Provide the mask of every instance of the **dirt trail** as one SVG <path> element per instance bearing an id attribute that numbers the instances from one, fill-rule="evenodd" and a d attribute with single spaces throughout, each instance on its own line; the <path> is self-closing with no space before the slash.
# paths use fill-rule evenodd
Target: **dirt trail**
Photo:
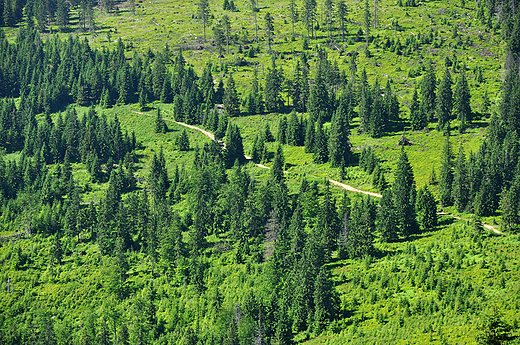
<path id="1" fill-rule="evenodd" d="M 483 227 L 497 234 L 498 234 L 502 235 L 503 233 L 495 227 L 494 226 L 482 223 Z M 462 218 L 458 216 L 453 215 L 445 212 L 437 212 L 438 215 L 445 215 L 459 220 L 470 221 L 470 219 Z"/>
<path id="2" fill-rule="evenodd" d="M 329 182 L 346 190 L 371 196 L 380 198 L 383 196 L 377 193 L 366 191 L 361 190 L 349 185 L 340 182 L 332 179 L 328 179 Z M 166 121 L 172 122 L 182 126 L 188 127 L 188 128 L 199 131 L 211 139 L 215 141 L 215 138 L 213 134 L 205 130 L 198 127 L 181 122 L 176 121 L 172 119 L 166 118 L 162 118 Z M 483 227 L 487 229 L 492 231 L 497 234 L 504 234 L 499 230 L 493 226 L 483 223 Z M 467 221 L 469 220 L 448 213 L 442 212 L 437 212 L 438 215 L 445 215 L 459 220 L 463 220 Z M 136 111 L 132 111 L 135 113 L 151 117 L 155 117 L 153 115 Z M 263 164 L 254 163 L 258 167 L 266 169 L 271 169 Z M 225 145 L 221 140 L 216 140 L 224 146 L 225 148 Z M 244 155 L 247 160 L 251 160 L 251 157 Z M 286 170 L 284 173 L 288 173 Z"/>

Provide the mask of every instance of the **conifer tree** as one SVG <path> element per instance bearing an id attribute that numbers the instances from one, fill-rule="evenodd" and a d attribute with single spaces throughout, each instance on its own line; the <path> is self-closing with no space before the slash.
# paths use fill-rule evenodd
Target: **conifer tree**
<path id="1" fill-rule="evenodd" d="M 346 32 L 345 28 L 345 24 L 347 20 L 346 18 L 347 14 L 347 7 L 344 0 L 338 0 L 337 5 L 337 10 L 336 14 L 339 21 L 342 34 L 342 42 L 346 41 L 345 40 L 345 32 Z"/>
<path id="2" fill-rule="evenodd" d="M 382 134 L 384 123 L 383 115 L 384 107 L 383 100 L 381 96 L 381 93 L 378 80 L 376 79 L 373 87 L 372 94 L 372 101 L 370 117 L 369 124 L 370 131 L 370 135 L 374 138 L 379 138 Z"/>
<path id="3" fill-rule="evenodd" d="M 430 229 L 434 228 L 437 224 L 437 216 L 436 203 L 433 195 L 426 184 L 419 191 L 417 195 L 416 208 L 418 221 L 421 226 L 425 229 Z"/>
<path id="4" fill-rule="evenodd" d="M 397 165 L 394 179 L 394 183 L 392 187 L 394 207 L 396 212 L 397 227 L 400 234 L 405 237 L 417 232 L 418 225 L 416 221 L 415 202 L 416 192 L 413 171 L 403 146 L 401 152 Z"/>
<path id="5" fill-rule="evenodd" d="M 274 31 L 274 19 L 269 12 L 267 12 L 264 18 L 265 20 L 265 30 L 267 38 L 268 46 L 268 50 L 270 54 L 271 52 L 271 45 L 272 35 Z"/>
<path id="6" fill-rule="evenodd" d="M 234 80 L 232 74 L 228 79 L 223 98 L 224 112 L 230 117 L 238 116 L 240 114 L 239 99 Z"/>
<path id="7" fill-rule="evenodd" d="M 324 329 L 328 321 L 332 321 L 336 314 L 336 307 L 338 300 L 334 293 L 334 289 L 332 283 L 329 272 L 327 271 L 326 267 L 322 266 L 320 268 L 314 284 L 313 302 L 314 306 L 314 313 L 313 317 L 314 321 L 314 328 L 315 334 L 320 334 Z"/>
<path id="8" fill-rule="evenodd" d="M 455 164 L 454 174 L 453 181 L 452 196 L 456 207 L 459 212 L 463 212 L 465 209 L 469 201 L 469 185 L 465 154 L 461 144 L 459 151 Z"/>
<path id="9" fill-rule="evenodd" d="M 503 230 L 509 231 L 517 229 L 520 222 L 519 212 L 520 204 L 520 175 L 517 168 L 517 172 L 510 187 L 508 191 L 504 193 L 501 201 L 502 217 L 502 222 L 501 226 Z"/>
<path id="10" fill-rule="evenodd" d="M 351 161 L 351 147 L 349 137 L 348 125 L 344 116 L 338 107 L 338 109 L 333 116 L 329 141 L 329 147 L 331 167 L 346 167 Z"/>
<path id="11" fill-rule="evenodd" d="M 167 73 L 164 79 L 160 96 L 160 101 L 163 103 L 172 103 L 173 99 L 173 93 L 171 85 L 171 79 L 168 73 Z"/>
<path id="12" fill-rule="evenodd" d="M 421 105 L 418 99 L 417 89 L 414 87 L 414 92 L 410 106 L 410 116 L 412 128 L 414 130 L 421 130 L 426 127 L 428 122 L 425 113 L 422 109 Z"/>
<path id="13" fill-rule="evenodd" d="M 295 146 L 299 146 L 303 145 L 303 129 L 302 124 L 297 115 L 294 109 L 289 116 L 288 126 L 287 133 L 287 140 L 289 145 Z"/>
<path id="14" fill-rule="evenodd" d="M 292 36 L 295 37 L 294 25 L 298 20 L 299 15 L 297 6 L 295 2 L 295 0 L 290 0 L 288 7 L 289 9 L 289 17 L 291 18 L 292 30 Z"/>
<path id="15" fill-rule="evenodd" d="M 439 195 L 441 207 L 451 206 L 453 202 L 452 195 L 453 171 L 453 156 L 451 148 L 449 129 L 448 130 L 448 135 L 443 150 L 441 158 L 441 167 L 439 183 Z"/>
<path id="16" fill-rule="evenodd" d="M 437 82 L 435 73 L 433 65 L 431 61 L 430 62 L 426 73 L 422 79 L 421 84 L 421 103 L 423 103 L 426 114 L 427 120 L 430 122 L 432 118 L 435 111 Z"/>
<path id="17" fill-rule="evenodd" d="M 315 124 L 309 118 L 307 121 L 305 136 L 304 144 L 306 153 L 311 153 L 315 152 L 314 148 L 315 138 Z"/>
<path id="18" fill-rule="evenodd" d="M 457 82 L 455 86 L 454 96 L 455 110 L 457 118 L 460 122 L 459 132 L 463 134 L 467 126 L 467 122 L 471 122 L 472 118 L 472 112 L 470 102 L 471 97 L 467 80 L 464 72 L 462 72 L 460 76 L 457 78 Z"/>
<path id="19" fill-rule="evenodd" d="M 279 122 L 277 136 L 277 141 L 281 144 L 287 144 L 287 130 L 288 128 L 287 119 L 285 115 L 284 115 L 280 118 Z"/>
<path id="20" fill-rule="evenodd" d="M 392 190 L 386 190 L 382 192 L 382 196 L 377 214 L 377 220 L 376 222 L 378 231 L 380 232 L 380 240 L 383 242 L 391 242 L 398 239 L 396 214 L 395 209 L 393 203 L 393 195 Z"/>
<path id="21" fill-rule="evenodd" d="M 167 132 L 169 130 L 165 121 L 162 117 L 161 112 L 159 107 L 157 110 L 157 115 L 155 123 L 155 133 L 161 133 L 163 134 Z"/>
<path id="22" fill-rule="evenodd" d="M 451 75 L 448 68 L 446 68 L 444 75 L 438 90 L 436 104 L 436 112 L 438 120 L 438 131 L 446 131 L 449 120 L 450 122 L 453 103 L 452 84 Z"/>
<path id="23" fill-rule="evenodd" d="M 176 138 L 176 144 L 180 152 L 181 151 L 188 151 L 190 148 L 190 144 L 188 135 L 185 129 L 184 128 L 180 135 Z"/>
<path id="24" fill-rule="evenodd" d="M 235 125 L 229 122 L 226 134 L 226 167 L 231 168 L 237 159 L 238 163 L 243 163 L 244 159 L 245 159 L 242 138 L 239 128 Z"/>
<path id="25" fill-rule="evenodd" d="M 367 197 L 362 200 L 363 201 L 353 203 L 351 209 L 351 222 L 347 239 L 346 250 L 350 258 L 357 258 L 364 257 L 371 254 L 373 251 L 373 244 L 376 216 L 377 212 L 374 203 Z"/>
<path id="26" fill-rule="evenodd" d="M 320 120 L 318 120 L 316 133 L 313 148 L 314 151 L 313 160 L 316 164 L 322 164 L 327 162 L 329 157 L 328 148 L 328 142 L 327 135 L 324 131 Z"/>
<path id="27" fill-rule="evenodd" d="M 271 178 L 276 182 L 282 182 L 284 179 L 283 173 L 283 169 L 285 162 L 284 158 L 283 151 L 281 144 L 278 144 L 277 150 L 274 157 L 273 165 L 271 171 Z"/>
<path id="28" fill-rule="evenodd" d="M 271 112 L 279 110 L 283 105 L 283 101 L 281 97 L 283 80 L 283 75 L 282 70 L 277 68 L 274 62 L 275 60 L 273 59 L 272 67 L 268 69 L 265 81 L 264 94 L 265 107 L 267 112 Z"/>
<path id="29" fill-rule="evenodd" d="M 197 3 L 198 11 L 199 18 L 202 19 L 203 25 L 203 31 L 204 43 L 206 40 L 206 27 L 210 17 L 210 8 L 209 1 L 207 0 L 199 0 L 199 3 Z"/>

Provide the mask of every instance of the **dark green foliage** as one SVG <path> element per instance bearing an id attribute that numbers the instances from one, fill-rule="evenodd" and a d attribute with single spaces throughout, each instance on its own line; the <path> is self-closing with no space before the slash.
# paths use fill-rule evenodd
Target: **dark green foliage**
<path id="1" fill-rule="evenodd" d="M 281 96 L 282 91 L 283 75 L 282 70 L 277 68 L 274 64 L 275 59 L 273 62 L 273 66 L 270 68 L 268 70 L 265 81 L 264 93 L 265 107 L 267 112 L 271 112 L 279 110 L 283 105 L 283 100 Z"/>
<path id="2" fill-rule="evenodd" d="M 289 116 L 287 131 L 287 144 L 294 146 L 302 146 L 304 143 L 304 139 L 303 124 L 301 120 L 297 117 L 296 111 L 293 110 Z"/>
<path id="3" fill-rule="evenodd" d="M 394 176 L 394 183 L 392 187 L 394 206 L 396 214 L 397 225 L 398 233 L 402 236 L 407 237 L 412 234 L 417 232 L 418 226 L 416 219 L 415 204 L 416 193 L 414 177 L 412 168 L 403 147 L 399 158 Z"/>
<path id="4" fill-rule="evenodd" d="M 176 140 L 176 144 L 180 152 L 181 151 L 188 151 L 190 148 L 190 144 L 189 137 L 185 129 L 177 136 Z"/>
<path id="5" fill-rule="evenodd" d="M 421 130 L 425 128 L 428 124 L 427 115 L 422 104 L 418 99 L 417 89 L 415 87 L 414 91 L 410 105 L 410 118 L 413 131 L 414 130 Z"/>
<path id="6" fill-rule="evenodd" d="M 360 156 L 359 163 L 360 167 L 366 172 L 371 175 L 375 168 L 379 163 L 378 159 L 376 156 L 374 149 L 370 146 L 368 147 L 363 149 Z"/>
<path id="7" fill-rule="evenodd" d="M 225 90 L 222 101 L 224 106 L 224 110 L 227 116 L 232 117 L 240 115 L 239 99 L 234 80 L 232 74 L 227 82 Z"/>
<path id="8" fill-rule="evenodd" d="M 459 212 L 463 212 L 468 204 L 469 200 L 469 187 L 468 174 L 466 164 L 466 159 L 464 151 L 461 144 L 459 151 L 455 164 L 452 189 L 452 196 L 456 207 Z"/>
<path id="9" fill-rule="evenodd" d="M 348 121 L 341 109 L 341 104 L 340 106 L 333 116 L 332 121 L 329 142 L 330 161 L 332 167 L 340 167 L 342 168 L 348 166 L 351 162 L 352 158 L 351 145 L 349 138 L 349 134 Z"/>
<path id="10" fill-rule="evenodd" d="M 370 116 L 369 125 L 369 131 L 370 135 L 374 138 L 379 138 L 382 134 L 384 124 L 388 122 L 384 117 L 386 115 L 384 107 L 383 98 L 381 95 L 381 92 L 379 84 L 378 79 L 375 80 L 372 91 L 372 100 Z"/>
<path id="11" fill-rule="evenodd" d="M 518 336 L 512 335 L 513 327 L 504 321 L 502 312 L 494 305 L 493 309 L 486 314 L 482 322 L 480 334 L 476 335 L 476 339 L 479 344 L 484 344 L 488 345 L 495 344 L 502 344 L 507 343 L 517 338 Z"/>
<path id="12" fill-rule="evenodd" d="M 281 144 L 287 144 L 288 140 L 287 137 L 288 127 L 287 120 L 286 116 L 282 116 L 279 121 L 278 128 L 277 137 L 277 141 Z"/>
<path id="13" fill-rule="evenodd" d="M 314 329 L 316 334 L 320 334 L 325 328 L 327 323 L 331 321 L 335 318 L 337 312 L 338 298 L 334 293 L 332 286 L 332 281 L 328 271 L 323 265 L 319 271 L 314 284 L 314 291 L 313 295 L 314 303 Z"/>
<path id="14" fill-rule="evenodd" d="M 452 192 L 453 176 L 453 156 L 451 148 L 450 136 L 448 130 L 448 135 L 443 150 L 441 158 L 441 168 L 439 180 L 439 196 L 441 207 L 449 206 L 453 204 Z"/>
<path id="15" fill-rule="evenodd" d="M 167 132 L 168 130 L 168 128 L 165 120 L 162 118 L 160 109 L 158 107 L 157 111 L 157 115 L 155 123 L 155 133 L 161 133 L 163 134 Z"/>
<path id="16" fill-rule="evenodd" d="M 168 190 L 169 186 L 168 174 L 166 168 L 166 164 L 162 147 L 159 154 L 154 154 L 151 165 L 150 171 L 149 182 L 151 187 L 152 193 L 156 199 L 161 200 L 165 197 Z"/>
<path id="17" fill-rule="evenodd" d="M 421 84 L 421 101 L 424 105 L 424 108 L 426 112 L 426 117 L 428 121 L 431 121 L 436 108 L 436 96 L 437 82 L 433 64 L 430 62 L 426 73 L 422 79 Z"/>
<path id="18" fill-rule="evenodd" d="M 397 223 L 396 214 L 393 202 L 393 194 L 391 190 L 386 190 L 382 192 L 382 196 L 377 214 L 377 229 L 380 233 L 380 241 L 385 242 L 390 242 L 395 240 L 398 238 L 397 227 Z"/>
<path id="19" fill-rule="evenodd" d="M 451 118 L 451 113 L 453 105 L 453 101 L 452 84 L 451 75 L 448 68 L 446 69 L 437 94 L 436 107 L 436 112 L 438 120 L 438 129 L 443 131 L 447 131 L 448 123 Z"/>
<path id="20" fill-rule="evenodd" d="M 317 164 L 322 164 L 327 162 L 329 158 L 328 143 L 328 137 L 323 128 L 321 121 L 318 121 L 317 128 L 314 140 L 313 147 L 314 154 L 313 157 L 313 161 Z"/>
<path id="21" fill-rule="evenodd" d="M 423 188 L 419 189 L 417 196 L 416 205 L 417 219 L 419 224 L 422 228 L 427 229 L 431 229 L 437 226 L 437 212 L 436 203 L 434 197 L 432 193 L 429 189 L 427 185 L 424 185 Z"/>
<path id="22" fill-rule="evenodd" d="M 516 230 L 518 226 L 520 219 L 518 214 L 520 205 L 520 175 L 517 170 L 515 177 L 508 191 L 504 192 L 501 202 L 501 208 L 503 212 L 502 217 L 503 222 L 501 227 L 505 230 Z"/>
<path id="23" fill-rule="evenodd" d="M 463 134 L 467 126 L 467 122 L 472 122 L 472 112 L 470 104 L 471 98 L 469 87 L 464 71 L 457 79 L 454 92 L 454 110 L 460 123 L 459 132 Z"/>
<path id="24" fill-rule="evenodd" d="M 244 160 L 244 150 L 242 141 L 242 137 L 239 130 L 238 126 L 229 123 L 226 132 L 225 142 L 226 144 L 226 165 L 229 169 L 237 160 L 241 164 Z"/>
<path id="25" fill-rule="evenodd" d="M 259 86 L 257 70 L 255 68 L 253 78 L 252 87 L 247 97 L 245 107 L 248 113 L 253 115 L 254 114 L 260 114 L 264 112 L 263 96 Z"/>
<path id="26" fill-rule="evenodd" d="M 278 182 L 282 182 L 284 179 L 284 166 L 285 162 L 284 158 L 283 151 L 281 144 L 279 144 L 277 148 L 277 150 L 274 157 L 273 164 L 271 171 L 271 176 L 274 181 Z"/>
<path id="27" fill-rule="evenodd" d="M 306 123 L 305 140 L 304 139 L 305 152 L 310 153 L 311 153 L 315 152 L 314 148 L 315 142 L 315 137 L 316 133 L 315 128 L 315 123 L 308 119 Z"/>
<path id="28" fill-rule="evenodd" d="M 367 197 L 362 200 L 363 201 L 353 203 L 351 209 L 351 219 L 346 244 L 346 250 L 347 254 L 350 258 L 363 257 L 371 254 L 373 250 L 373 245 L 376 217 L 376 208 L 373 202 Z"/>

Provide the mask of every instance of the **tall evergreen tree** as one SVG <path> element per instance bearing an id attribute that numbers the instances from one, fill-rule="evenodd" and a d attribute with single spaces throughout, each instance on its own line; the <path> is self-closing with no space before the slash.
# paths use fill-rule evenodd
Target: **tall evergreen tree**
<path id="1" fill-rule="evenodd" d="M 417 89 L 414 87 L 414 92 L 410 106 L 410 118 L 413 130 L 421 130 L 426 127 L 428 123 L 426 115 L 418 99 Z"/>
<path id="2" fill-rule="evenodd" d="M 271 45 L 272 35 L 274 31 L 274 19 L 269 12 L 267 12 L 264 18 L 265 20 L 265 29 L 267 38 L 268 46 L 268 50 L 271 54 Z"/>
<path id="3" fill-rule="evenodd" d="M 419 191 L 417 195 L 416 208 L 418 221 L 421 226 L 425 229 L 430 229 L 434 228 L 437 224 L 437 214 L 436 203 L 433 195 L 426 184 Z"/>
<path id="4" fill-rule="evenodd" d="M 441 158 L 441 167 L 439 183 L 439 195 L 441 207 L 450 206 L 453 204 L 452 194 L 453 172 L 453 156 L 451 148 L 449 129 L 448 130 L 448 135 L 443 150 Z"/>
<path id="5" fill-rule="evenodd" d="M 418 225 L 416 220 L 415 203 L 416 192 L 413 171 L 403 146 L 401 152 L 397 165 L 394 179 L 394 183 L 392 187 L 394 207 L 396 212 L 397 227 L 400 234 L 405 237 L 417 232 Z"/>
<path id="6" fill-rule="evenodd" d="M 206 40 L 206 27 L 208 23 L 210 16 L 210 8 L 209 1 L 207 0 L 201 0 L 197 3 L 198 13 L 199 19 L 201 19 L 203 23 L 203 31 L 204 43 Z"/>
<path id="7" fill-rule="evenodd" d="M 332 122 L 329 143 L 330 161 L 332 167 L 346 167 L 351 161 L 351 146 L 349 136 L 348 124 L 340 108 L 343 106 L 339 106 L 332 119 Z"/>
<path id="8" fill-rule="evenodd" d="M 463 212 L 468 204 L 469 200 L 469 185 L 465 154 L 461 144 L 459 151 L 455 164 L 454 174 L 453 181 L 452 196 L 456 207 L 459 212 Z"/>
<path id="9" fill-rule="evenodd" d="M 460 122 L 459 132 L 463 133 L 467 126 L 467 122 L 472 122 L 472 112 L 470 102 L 471 97 L 467 80 L 464 72 L 462 72 L 460 76 L 457 78 L 457 82 L 455 86 L 454 94 L 455 112 L 457 114 L 457 118 Z"/>
<path id="10" fill-rule="evenodd" d="M 380 240 L 383 242 L 390 242 L 398 239 L 396 214 L 393 202 L 393 194 L 391 190 L 386 190 L 382 192 L 382 196 L 377 214 L 377 228 L 380 233 Z"/>
<path id="11" fill-rule="evenodd" d="M 283 170 L 285 162 L 283 152 L 282 145 L 278 144 L 277 150 L 274 157 L 273 165 L 271 171 L 271 177 L 274 181 L 278 182 L 282 182 L 284 179 L 283 173 L 284 174 Z"/>
<path id="12" fill-rule="evenodd" d="M 328 140 L 327 135 L 323 129 L 323 125 L 321 124 L 321 120 L 318 120 L 314 143 L 313 146 L 314 153 L 313 157 L 313 161 L 317 164 L 322 164 L 327 162 L 329 157 L 328 146 Z"/>
<path id="13" fill-rule="evenodd" d="M 232 75 L 228 79 L 223 98 L 224 112 L 230 117 L 238 116 L 240 114 L 240 110 L 238 92 L 237 93 L 235 82 Z"/>
<path id="14" fill-rule="evenodd" d="M 244 151 L 242 139 L 239 128 L 235 124 L 229 123 L 227 128 L 225 141 L 226 145 L 226 167 L 231 168 L 237 159 L 240 164 L 245 160 Z"/>
<path id="15" fill-rule="evenodd" d="M 283 101 L 281 97 L 283 78 L 283 74 L 281 69 L 277 69 L 273 59 L 273 64 L 271 68 L 268 69 L 268 71 L 265 82 L 264 93 L 265 106 L 267 111 L 271 112 L 279 110 L 283 105 Z"/>
<path id="16" fill-rule="evenodd" d="M 425 111 L 426 111 L 427 119 L 430 122 L 432 119 L 435 111 L 436 105 L 436 96 L 437 82 L 434 68 L 432 62 L 430 61 L 428 68 L 426 72 L 421 81 L 421 103 L 423 103 Z"/>
<path id="17" fill-rule="evenodd" d="M 451 118 L 451 113 L 453 105 L 452 84 L 451 75 L 448 68 L 446 69 L 437 94 L 436 107 L 436 112 L 438 120 L 438 130 L 446 131 L 448 123 Z"/>

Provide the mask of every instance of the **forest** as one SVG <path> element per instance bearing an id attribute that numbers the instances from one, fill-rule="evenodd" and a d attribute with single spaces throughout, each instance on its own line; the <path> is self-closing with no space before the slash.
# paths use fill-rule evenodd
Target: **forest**
<path id="1" fill-rule="evenodd" d="M 520 17 L 518 0 L 465 2 L 419 1 L 282 0 L 277 3 L 254 0 L 143 1 L 91 0 L 0 0 L 0 344 L 384 344 L 515 344 L 520 342 L 520 252 L 518 245 L 520 229 Z"/>

